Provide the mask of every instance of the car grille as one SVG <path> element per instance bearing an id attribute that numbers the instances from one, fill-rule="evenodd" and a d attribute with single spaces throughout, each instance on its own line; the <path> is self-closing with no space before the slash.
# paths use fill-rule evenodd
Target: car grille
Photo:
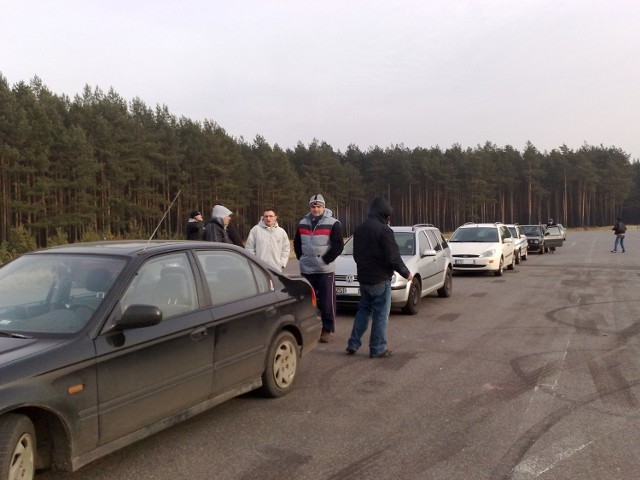
<path id="1" fill-rule="evenodd" d="M 338 281 L 342 281 L 352 283 L 350 282 L 355 282 L 359 281 L 357 275 L 335 275 L 335 280 Z"/>

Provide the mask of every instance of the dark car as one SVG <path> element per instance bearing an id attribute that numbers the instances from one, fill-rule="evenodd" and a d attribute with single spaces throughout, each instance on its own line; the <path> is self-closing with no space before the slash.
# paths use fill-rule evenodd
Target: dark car
<path id="1" fill-rule="evenodd" d="M 545 243 L 545 228 L 541 225 L 522 225 L 521 227 L 527 238 L 529 252 L 538 252 L 539 254 L 543 254 L 549 249 Z"/>
<path id="2" fill-rule="evenodd" d="M 75 470 L 87 463 L 243 393 L 260 388 L 266 396 L 277 397 L 288 393 L 294 385 L 299 359 L 317 345 L 321 329 L 314 291 L 304 279 L 288 277 L 272 270 L 242 249 L 231 245 L 205 242 L 172 241 L 82 243 L 28 253 L 0 268 L 0 479 L 32 479 L 36 469 Z"/>

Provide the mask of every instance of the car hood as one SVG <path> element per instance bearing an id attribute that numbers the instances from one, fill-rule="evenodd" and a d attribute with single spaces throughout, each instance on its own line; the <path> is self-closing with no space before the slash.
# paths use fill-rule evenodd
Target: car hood
<path id="1" fill-rule="evenodd" d="M 352 255 L 339 255 L 335 261 L 335 275 L 355 275 L 357 272 L 357 266 L 354 259 Z"/>
<path id="2" fill-rule="evenodd" d="M 461 255 L 465 254 L 474 255 L 479 255 L 487 250 L 496 249 L 500 250 L 502 248 L 500 242 L 449 242 L 449 245 L 452 255 Z"/>
<path id="3" fill-rule="evenodd" d="M 4 367 L 17 360 L 34 355 L 63 343 L 68 340 L 53 340 L 31 339 L 0 337 L 0 368 Z"/>
<path id="4" fill-rule="evenodd" d="M 335 261 L 335 275 L 357 275 L 357 265 L 352 255 L 339 255 Z M 401 257 L 408 269 L 414 274 L 416 270 L 416 255 L 402 255 Z"/>

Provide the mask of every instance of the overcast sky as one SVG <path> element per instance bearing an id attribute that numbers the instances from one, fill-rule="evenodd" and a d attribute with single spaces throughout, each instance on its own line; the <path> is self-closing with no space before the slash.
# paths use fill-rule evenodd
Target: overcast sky
<path id="1" fill-rule="evenodd" d="M 574 150 L 585 144 L 619 147 L 634 159 L 640 159 L 640 1 L 624 0 L 375 0 L 369 1 L 347 0 L 0 0 L 0 72 L 11 85 L 38 76 L 53 93 L 74 96 L 88 86 L 108 91 L 111 87 L 127 101 L 139 96 L 148 106 L 165 105 L 176 117 L 214 121 L 230 135 L 251 142 L 259 134 L 270 144 L 290 148 L 319 139 L 344 152 L 351 143 L 367 151 L 371 146 L 440 147 L 445 149 L 457 143 L 464 148 L 491 142 L 500 147 L 511 145 L 522 152 L 528 140 L 542 152 L 565 145 Z"/>

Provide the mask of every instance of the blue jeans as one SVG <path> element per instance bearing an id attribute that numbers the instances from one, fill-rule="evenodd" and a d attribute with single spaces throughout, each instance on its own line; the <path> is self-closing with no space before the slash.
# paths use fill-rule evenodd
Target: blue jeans
<path id="1" fill-rule="evenodd" d="M 386 337 L 386 332 L 391 304 L 391 282 L 388 280 L 381 283 L 373 285 L 360 285 L 360 290 L 361 296 L 354 322 L 351 335 L 348 341 L 348 348 L 356 350 L 362 345 L 361 339 L 368 327 L 369 319 L 372 319 L 371 331 L 369 345 L 370 354 L 375 355 L 383 353 L 386 349 L 387 342 Z"/>
<path id="2" fill-rule="evenodd" d="M 625 235 L 616 235 L 615 241 L 614 243 L 614 247 L 613 251 L 616 252 L 617 252 L 618 245 L 619 243 L 622 251 L 623 252 L 625 252 L 624 241 Z"/>

